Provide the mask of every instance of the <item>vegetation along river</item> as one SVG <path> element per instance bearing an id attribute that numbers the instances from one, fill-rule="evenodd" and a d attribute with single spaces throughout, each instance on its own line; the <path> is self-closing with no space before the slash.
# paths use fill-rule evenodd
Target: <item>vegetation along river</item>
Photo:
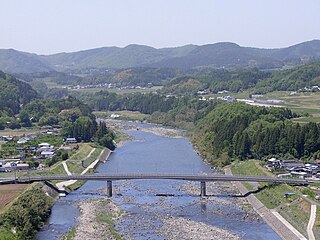
<path id="1" fill-rule="evenodd" d="M 280 239 L 274 231 L 254 213 L 252 209 L 246 205 L 243 198 L 231 196 L 237 194 L 230 183 L 207 183 L 207 190 L 208 198 L 203 199 L 199 197 L 201 183 L 170 180 L 131 180 L 113 182 L 114 190 L 113 202 L 125 213 L 116 222 L 115 229 L 126 239 L 212 239 L 216 229 L 221 229 L 226 237 L 231 236 L 235 239 Z M 194 150 L 188 139 L 184 138 L 171 138 L 144 131 L 146 128 L 150 129 L 150 125 L 139 125 L 139 130 L 129 130 L 123 131 L 132 136 L 134 140 L 126 143 L 118 148 L 114 152 L 106 163 L 101 163 L 96 170 L 100 173 L 210 173 L 214 170 L 204 163 Z M 88 181 L 83 186 L 66 197 L 58 200 L 52 210 L 52 214 L 46 227 L 38 233 L 37 239 L 57 239 L 77 223 L 77 218 L 80 214 L 77 205 L 81 200 L 100 197 L 106 193 L 106 182 L 100 181 Z M 158 194 L 170 194 L 170 196 L 155 196 Z M 213 227 L 212 233 L 207 231 Z"/>

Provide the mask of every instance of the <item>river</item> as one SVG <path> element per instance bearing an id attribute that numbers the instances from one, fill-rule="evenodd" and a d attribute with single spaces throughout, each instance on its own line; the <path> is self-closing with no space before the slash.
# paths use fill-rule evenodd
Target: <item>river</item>
<path id="1" fill-rule="evenodd" d="M 126 238 L 133 239 L 169 239 L 162 234 L 165 219 L 180 218 L 203 223 L 210 226 L 215 226 L 226 230 L 238 236 L 242 239 L 280 239 L 274 231 L 264 222 L 260 219 L 248 216 L 248 212 L 244 211 L 239 205 L 243 200 L 229 196 L 235 190 L 230 188 L 231 184 L 213 183 L 207 184 L 209 199 L 203 199 L 199 197 L 200 188 L 199 183 L 192 183 L 183 181 L 167 180 L 131 180 L 113 182 L 115 193 L 113 199 L 114 203 L 127 213 L 116 224 L 116 230 Z M 97 172 L 104 173 L 212 173 L 212 169 L 204 163 L 194 150 L 188 139 L 184 138 L 170 138 L 143 131 L 144 126 L 140 125 L 138 130 L 124 131 L 135 139 L 126 143 L 114 151 L 107 162 L 99 165 Z M 76 217 L 80 214 L 76 204 L 83 199 L 92 198 L 103 195 L 106 188 L 106 182 L 98 181 L 88 181 L 82 187 L 56 202 L 47 226 L 40 231 L 37 236 L 38 240 L 47 239 L 52 240 L 58 238 L 76 224 Z M 174 196 L 156 196 L 156 194 L 169 194 Z"/>

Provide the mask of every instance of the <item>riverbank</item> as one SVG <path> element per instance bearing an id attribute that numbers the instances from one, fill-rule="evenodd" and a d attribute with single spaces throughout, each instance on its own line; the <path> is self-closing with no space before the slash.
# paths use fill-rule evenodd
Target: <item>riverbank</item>
<path id="1" fill-rule="evenodd" d="M 162 125 L 150 124 L 145 124 L 143 127 L 143 131 L 152 133 L 159 136 L 170 137 L 178 138 L 187 136 L 187 131 L 170 127 L 166 127 Z M 112 128 L 112 129 L 121 131 L 126 130 L 140 130 L 139 124 L 140 126 L 141 124 L 142 123 L 132 122 L 124 122 L 120 120 L 107 119 L 102 121 L 107 122 L 107 126 Z"/>
<path id="2" fill-rule="evenodd" d="M 232 183 L 238 188 L 240 192 L 244 195 L 251 191 L 255 191 L 259 187 L 261 188 L 265 186 L 265 189 L 249 195 L 246 198 L 256 211 L 278 234 L 283 239 L 306 239 L 306 227 L 309 217 L 310 212 L 309 212 L 308 208 L 299 197 L 299 189 L 295 187 L 286 185 L 285 184 L 272 186 L 258 183 L 254 184 L 245 182 L 241 183 L 237 182 Z M 226 174 L 259 175 L 268 175 L 272 176 L 271 172 L 267 172 L 255 161 L 251 160 L 246 162 L 234 163 L 231 167 L 226 167 L 225 170 Z M 284 193 L 289 192 L 295 193 L 292 196 L 285 198 Z M 301 208 L 300 209 L 300 205 L 305 207 Z"/>

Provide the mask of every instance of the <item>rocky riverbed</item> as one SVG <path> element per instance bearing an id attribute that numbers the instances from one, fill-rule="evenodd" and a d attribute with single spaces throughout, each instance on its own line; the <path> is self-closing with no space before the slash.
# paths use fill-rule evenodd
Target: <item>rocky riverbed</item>
<path id="1" fill-rule="evenodd" d="M 165 239 L 178 240 L 218 240 L 225 239 L 232 240 L 239 239 L 239 236 L 238 236 L 220 228 L 215 227 L 204 223 L 193 221 L 192 220 L 179 217 L 169 217 L 163 219 L 163 225 L 159 231 L 161 235 L 165 237 Z"/>
<path id="2" fill-rule="evenodd" d="M 80 215 L 77 220 L 78 222 L 75 233 L 74 240 L 84 240 L 82 239 L 91 240 L 102 240 L 111 239 L 109 240 L 117 239 L 113 230 L 112 221 L 120 216 L 121 212 L 119 208 L 109 199 L 105 197 L 90 199 L 84 200 L 79 203 Z"/>

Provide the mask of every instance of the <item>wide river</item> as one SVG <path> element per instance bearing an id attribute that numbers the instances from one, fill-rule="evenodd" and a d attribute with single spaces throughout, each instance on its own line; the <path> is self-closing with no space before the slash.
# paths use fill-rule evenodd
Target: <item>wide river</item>
<path id="1" fill-rule="evenodd" d="M 160 230 L 163 224 L 162 219 L 170 217 L 178 217 L 222 228 L 245 239 L 280 239 L 276 233 L 264 222 L 255 218 L 248 217 L 248 213 L 239 207 L 240 200 L 228 195 L 233 191 L 229 189 L 230 184 L 210 183 L 208 187 L 209 198 L 202 201 L 199 196 L 200 188 L 198 183 L 191 183 L 183 181 L 167 180 L 131 180 L 113 182 L 115 193 L 113 199 L 114 203 L 127 213 L 123 218 L 116 222 L 116 230 L 125 237 L 132 239 L 165 239 Z M 139 125 L 140 130 L 129 130 L 125 132 L 133 137 L 134 141 L 127 142 L 121 147 L 117 148 L 106 163 L 100 163 L 96 172 L 103 173 L 210 173 L 214 171 L 197 155 L 187 138 L 170 138 L 143 131 L 144 125 Z M 82 187 L 56 202 L 53 208 L 48 224 L 36 237 L 40 240 L 57 239 L 76 224 L 76 217 L 80 214 L 76 204 L 83 199 L 99 197 L 104 194 L 106 187 L 106 182 L 100 181 L 88 181 Z M 155 196 L 158 194 L 173 194 L 173 196 Z"/>

